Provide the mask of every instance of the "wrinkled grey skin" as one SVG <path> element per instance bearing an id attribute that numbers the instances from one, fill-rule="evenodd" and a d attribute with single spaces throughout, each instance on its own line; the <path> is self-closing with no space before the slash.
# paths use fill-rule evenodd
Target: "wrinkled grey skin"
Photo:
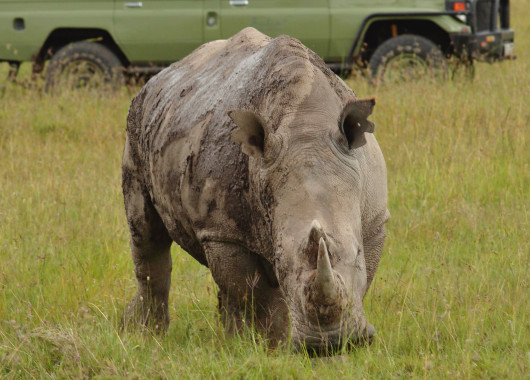
<path id="1" fill-rule="evenodd" d="M 362 301 L 377 269 L 384 241 L 384 225 L 388 218 L 385 162 L 367 119 L 374 104 L 373 100 L 358 101 L 354 93 L 326 67 L 321 59 L 297 40 L 284 36 L 272 39 L 249 27 L 228 40 L 205 44 L 149 81 L 132 102 L 127 121 L 127 134 L 122 167 L 124 200 L 131 235 L 132 255 L 139 289 L 125 312 L 124 323 L 152 323 L 163 329 L 170 322 L 167 309 L 171 269 L 170 245 L 175 242 L 210 270 L 219 288 L 219 306 L 223 322 L 228 332 L 252 323 L 275 343 L 292 336 L 295 344 L 319 349 L 373 335 L 373 327 L 367 322 L 362 306 Z"/>

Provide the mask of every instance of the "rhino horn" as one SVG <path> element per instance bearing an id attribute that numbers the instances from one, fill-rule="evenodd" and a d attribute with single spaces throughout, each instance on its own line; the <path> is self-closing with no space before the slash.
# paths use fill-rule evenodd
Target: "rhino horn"
<path id="1" fill-rule="evenodd" d="M 336 282 L 332 267 L 330 262 L 328 250 L 324 239 L 321 237 L 319 241 L 316 276 L 314 281 L 315 299 L 325 304 L 329 305 L 334 303 L 337 301 L 338 295 L 335 282 Z"/>

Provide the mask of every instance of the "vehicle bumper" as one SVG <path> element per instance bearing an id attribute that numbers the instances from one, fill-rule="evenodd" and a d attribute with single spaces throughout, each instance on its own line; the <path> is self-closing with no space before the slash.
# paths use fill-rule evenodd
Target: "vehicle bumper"
<path id="1" fill-rule="evenodd" d="M 483 31 L 472 34 L 452 34 L 451 37 L 456 54 L 463 58 L 490 62 L 495 61 L 501 61 L 505 59 L 514 59 L 514 29 L 505 29 L 497 31 Z"/>

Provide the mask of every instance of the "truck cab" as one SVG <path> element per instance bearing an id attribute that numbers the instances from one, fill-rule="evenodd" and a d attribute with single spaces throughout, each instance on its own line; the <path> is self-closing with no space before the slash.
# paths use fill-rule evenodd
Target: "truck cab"
<path id="1" fill-rule="evenodd" d="M 182 58 L 205 42 L 228 38 L 247 26 L 251 26 L 272 37 L 287 34 L 297 38 L 323 58 L 333 70 L 340 71 L 366 69 L 373 78 L 401 70 L 410 71 L 444 67 L 446 60 L 453 57 L 468 64 L 478 61 L 500 61 L 514 56 L 514 31 L 510 27 L 509 0 L 272 0 L 143 0 L 139 1 L 119 0 L 0 0 L 0 61 L 7 61 L 13 67 L 10 75 L 14 78 L 21 62 L 32 61 L 34 74 L 44 73 L 47 86 L 52 86 L 64 74 L 77 75 L 84 83 L 99 74 L 105 82 L 120 83 L 134 73 L 153 73 Z"/>

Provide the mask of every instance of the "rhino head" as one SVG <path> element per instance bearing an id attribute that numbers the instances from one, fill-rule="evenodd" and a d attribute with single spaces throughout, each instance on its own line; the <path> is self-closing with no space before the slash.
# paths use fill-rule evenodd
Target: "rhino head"
<path id="1" fill-rule="evenodd" d="M 364 199 L 363 186 L 367 169 L 361 162 L 362 148 L 367 142 L 365 134 L 373 132 L 374 126 L 368 119 L 375 104 L 375 99 L 342 101 L 333 93 L 314 89 L 293 112 L 286 111 L 277 125 L 273 125 L 272 118 L 264 110 L 229 110 L 229 117 L 238 125 L 231 135 L 249 157 L 250 187 L 262 215 L 269 222 L 272 251 L 268 256 L 288 308 L 291 322 L 291 336 L 295 345 L 320 350 L 371 337 L 375 331 L 365 318 L 362 303 L 368 284 L 362 237 L 361 210 Z"/>

